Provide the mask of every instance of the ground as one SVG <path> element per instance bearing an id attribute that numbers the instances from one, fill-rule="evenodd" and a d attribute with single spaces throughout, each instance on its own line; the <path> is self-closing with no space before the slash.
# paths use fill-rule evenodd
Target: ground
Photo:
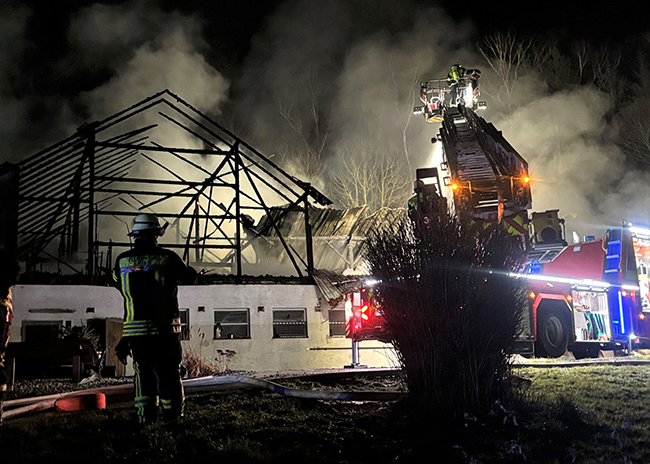
<path id="1" fill-rule="evenodd" d="M 438 418 L 415 413 L 407 403 L 349 403 L 289 398 L 257 389 L 218 392 L 188 397 L 187 416 L 182 423 L 158 423 L 142 428 L 137 425 L 131 407 L 120 407 L 102 411 L 63 416 L 54 414 L 36 419 L 14 419 L 0 429 L 0 447 L 3 463 L 38 462 L 56 457 L 58 462 L 207 462 L 216 460 L 240 463 L 302 462 L 307 463 L 410 463 L 414 462 L 467 463 L 527 462 L 542 463 L 650 463 L 650 411 L 645 400 L 650 392 L 650 366 L 587 366 L 567 368 L 515 368 L 516 375 L 533 383 L 522 382 L 521 397 L 513 409 L 494 405 L 493 414 L 477 418 L 467 414 L 453 422 L 441 422 Z M 299 381 L 282 381 L 286 385 L 302 389 L 393 390 L 401 388 L 400 378 L 337 380 L 335 384 Z"/>

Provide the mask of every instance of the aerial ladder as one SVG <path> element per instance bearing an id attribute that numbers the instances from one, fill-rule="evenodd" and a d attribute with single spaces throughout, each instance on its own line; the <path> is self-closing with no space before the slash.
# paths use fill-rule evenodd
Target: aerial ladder
<path id="1" fill-rule="evenodd" d="M 415 108 L 414 112 L 424 115 L 427 122 L 441 121 L 439 133 L 432 139 L 432 143 L 442 143 L 441 155 L 435 162 L 438 166 L 417 170 L 416 175 L 416 185 L 426 177 L 433 178 L 439 184 L 438 168 L 442 174 L 442 185 L 438 185 L 438 193 L 448 198 L 450 207 L 458 214 L 468 214 L 475 220 L 503 223 L 514 234 L 518 234 L 527 240 L 527 212 L 532 206 L 532 200 L 528 164 L 493 125 L 477 114 L 475 110 L 484 109 L 486 104 L 477 100 L 478 92 L 472 93 L 465 82 L 461 82 L 457 91 L 459 96 L 456 102 L 449 102 L 450 90 L 441 84 L 446 80 L 436 80 L 421 84 L 421 98 L 425 106 Z"/>

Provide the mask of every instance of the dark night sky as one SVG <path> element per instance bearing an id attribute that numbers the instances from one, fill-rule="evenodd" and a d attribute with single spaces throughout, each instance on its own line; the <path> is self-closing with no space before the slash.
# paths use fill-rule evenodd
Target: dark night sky
<path id="1" fill-rule="evenodd" d="M 647 14 L 648 6 L 641 0 L 628 0 L 615 2 L 599 0 L 590 1 L 532 2 L 489 0 L 491 1 L 416 0 L 424 8 L 433 5 L 441 5 L 453 19 L 458 21 L 469 20 L 475 25 L 480 35 L 489 34 L 497 30 L 511 30 L 520 35 L 558 33 L 570 38 L 584 38 L 591 42 L 604 42 L 619 43 L 648 29 Z M 162 0 L 156 3 L 166 10 L 177 10 L 186 13 L 199 13 L 207 25 L 205 32 L 216 52 L 234 62 L 241 62 L 248 52 L 251 38 L 264 24 L 265 20 L 282 2 L 278 0 L 271 0 L 219 2 Z M 29 32 L 34 46 L 44 55 L 57 55 L 65 46 L 65 27 L 72 12 L 96 2 L 73 0 L 63 3 L 29 0 L 20 3 L 29 5 L 33 10 L 33 18 Z M 119 4 L 125 1 L 105 1 L 104 4 Z M 323 8 L 327 8 L 327 2 L 323 1 Z"/>

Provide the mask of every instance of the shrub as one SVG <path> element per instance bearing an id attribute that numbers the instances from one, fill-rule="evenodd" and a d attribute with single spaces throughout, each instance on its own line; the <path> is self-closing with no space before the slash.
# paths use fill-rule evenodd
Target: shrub
<path id="1" fill-rule="evenodd" d="M 488 228 L 485 223 L 443 214 L 429 221 L 414 221 L 407 219 L 375 232 L 368 240 L 367 257 L 373 277 L 379 280 L 376 293 L 386 320 L 386 326 L 406 376 L 410 399 L 419 408 L 431 409 L 455 416 L 462 412 L 486 410 L 498 399 L 506 400 L 511 391 L 508 352 L 512 347 L 526 297 L 525 283 L 520 279 L 509 277 L 509 273 L 520 268 L 523 262 L 521 247 L 516 238 L 499 228 Z"/>
<path id="2" fill-rule="evenodd" d="M 183 350 L 183 361 L 182 363 L 186 373 L 186 377 L 191 378 L 218 375 L 222 375 L 228 372 L 228 365 L 230 361 L 237 353 L 232 350 L 217 350 L 217 355 L 213 361 L 206 361 L 202 358 L 201 353 L 196 351 L 190 347 Z"/>
<path id="3" fill-rule="evenodd" d="M 214 375 L 218 373 L 218 370 L 214 364 L 204 361 L 200 354 L 191 348 L 186 348 L 183 352 L 183 365 L 186 370 L 186 378 L 194 378 Z"/>

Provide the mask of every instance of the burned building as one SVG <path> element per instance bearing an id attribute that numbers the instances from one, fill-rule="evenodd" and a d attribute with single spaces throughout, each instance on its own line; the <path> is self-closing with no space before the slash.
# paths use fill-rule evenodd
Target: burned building
<path id="1" fill-rule="evenodd" d="M 345 277 L 345 271 L 362 274 L 362 238 L 379 216 L 368 216 L 364 208 L 338 210 L 327 208 L 332 202 L 313 186 L 294 177 L 249 144 L 170 91 L 164 90 L 100 121 L 81 125 L 74 134 L 20 162 L 17 166 L 2 165 L 0 181 L 17 184 L 16 195 L 0 205 L 8 215 L 15 214 L 17 227 L 2 231 L 3 240 L 12 240 L 26 271 L 15 293 L 17 341 L 27 343 L 36 326 L 54 333 L 66 326 L 99 325 L 96 319 L 120 321 L 123 305 L 118 291 L 107 286 L 115 256 L 131 245 L 126 235 L 133 217 L 144 212 L 154 213 L 169 225 L 159 244 L 177 251 L 188 264 L 202 271 L 198 284 L 179 288 L 186 347 L 210 362 L 225 362 L 221 353 L 232 353 L 227 360 L 229 368 L 249 370 L 315 367 L 339 367 L 349 361 L 349 341 L 341 337 L 340 316 L 342 297 L 359 286 L 362 278 Z M 367 364 L 390 365 L 392 350 L 377 342 L 376 351 L 368 349 Z M 112 329 L 104 338 L 104 351 L 111 351 L 119 331 Z"/>

